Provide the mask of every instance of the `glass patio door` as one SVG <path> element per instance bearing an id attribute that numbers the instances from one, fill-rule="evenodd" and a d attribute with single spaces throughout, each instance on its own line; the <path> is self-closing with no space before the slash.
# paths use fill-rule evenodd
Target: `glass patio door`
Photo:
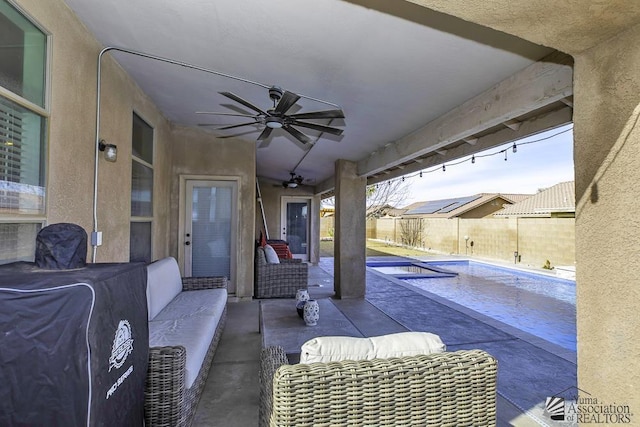
<path id="1" fill-rule="evenodd" d="M 281 239 L 285 240 L 289 243 L 289 247 L 294 257 L 299 258 L 305 261 L 309 261 L 309 237 L 310 199 L 297 197 L 283 197 L 281 210 L 282 214 L 281 222 L 282 226 L 281 231 Z"/>
<path id="2" fill-rule="evenodd" d="M 186 180 L 186 186 L 184 242 L 185 276 L 199 277 L 216 276 L 224 276 L 228 278 L 230 287 L 235 281 L 235 246 L 237 231 L 237 186 L 235 182 L 227 181 Z"/>

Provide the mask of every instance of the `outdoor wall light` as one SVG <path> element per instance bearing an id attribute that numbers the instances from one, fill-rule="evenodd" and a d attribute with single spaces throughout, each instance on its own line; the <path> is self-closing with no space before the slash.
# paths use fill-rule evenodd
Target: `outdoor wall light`
<path id="1" fill-rule="evenodd" d="M 113 144 L 107 144 L 104 140 L 100 140 L 99 143 L 99 150 L 103 152 L 104 152 L 104 156 L 106 161 L 112 162 L 116 162 L 117 158 L 117 146 Z"/>

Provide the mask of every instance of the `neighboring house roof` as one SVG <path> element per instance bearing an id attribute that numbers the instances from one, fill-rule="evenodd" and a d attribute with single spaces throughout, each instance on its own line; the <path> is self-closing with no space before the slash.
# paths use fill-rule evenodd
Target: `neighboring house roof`
<path id="1" fill-rule="evenodd" d="M 494 215 L 500 217 L 549 217 L 554 214 L 563 213 L 571 213 L 575 214 L 575 183 L 572 181 L 560 183 L 546 189 L 520 202 L 507 207 Z"/>
<path id="2" fill-rule="evenodd" d="M 498 199 L 511 203 L 517 198 L 521 198 L 522 194 L 515 198 L 515 195 L 507 195 L 495 193 L 482 193 L 474 195 L 463 197 L 422 202 L 420 202 L 415 206 L 410 205 L 407 209 L 404 215 L 409 216 L 413 216 L 417 215 L 438 218 L 455 218 L 489 203 L 494 203 L 496 211 L 502 208 L 503 204 Z"/>

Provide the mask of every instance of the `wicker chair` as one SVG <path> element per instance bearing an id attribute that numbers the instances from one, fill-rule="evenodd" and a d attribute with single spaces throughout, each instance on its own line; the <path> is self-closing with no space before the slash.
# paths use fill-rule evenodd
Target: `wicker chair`
<path id="1" fill-rule="evenodd" d="M 307 289 L 308 271 L 308 265 L 299 259 L 286 259 L 280 258 L 280 264 L 273 264 L 267 263 L 265 253 L 263 247 L 257 247 L 255 257 L 254 290 L 254 298 L 294 298 L 298 289 Z"/>
<path id="2" fill-rule="evenodd" d="M 464 350 L 398 358 L 289 365 L 282 347 L 271 347 L 262 350 L 261 363 L 260 426 L 406 426 L 410 425 L 447 426 L 496 426 L 496 395 L 497 361 L 483 350 Z"/>

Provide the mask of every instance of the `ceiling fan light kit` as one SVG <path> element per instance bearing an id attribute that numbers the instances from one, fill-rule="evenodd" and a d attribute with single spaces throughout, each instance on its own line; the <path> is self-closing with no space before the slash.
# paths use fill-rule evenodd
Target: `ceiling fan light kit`
<path id="1" fill-rule="evenodd" d="M 291 178 L 287 181 L 283 181 L 281 185 L 285 188 L 295 188 L 302 184 L 304 180 L 303 176 L 297 175 L 293 172 L 290 172 Z"/>

